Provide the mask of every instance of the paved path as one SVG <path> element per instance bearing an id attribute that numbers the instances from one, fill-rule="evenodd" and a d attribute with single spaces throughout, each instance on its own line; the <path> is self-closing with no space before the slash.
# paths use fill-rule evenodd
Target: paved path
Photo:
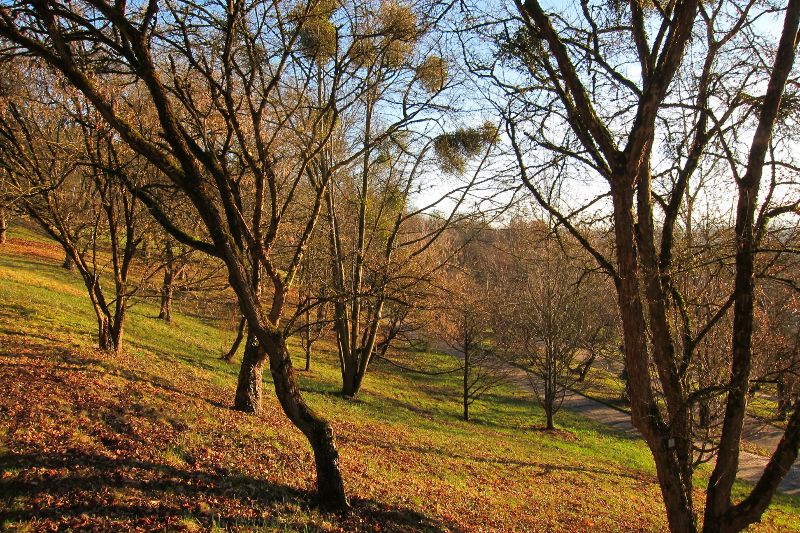
<path id="1" fill-rule="evenodd" d="M 581 414 L 592 420 L 614 428 L 622 432 L 638 438 L 639 434 L 632 424 L 629 414 L 620 410 L 577 393 L 571 391 L 565 398 L 562 407 Z M 751 482 L 757 482 L 767 463 L 767 458 L 741 450 L 737 477 Z M 768 424 L 766 428 L 761 424 L 750 424 L 745 430 L 746 438 L 752 442 L 770 450 L 774 449 L 782 434 L 780 430 Z M 778 487 L 779 491 L 787 494 L 800 495 L 800 462 L 796 462 Z M 510 371 L 510 381 L 525 389 L 530 390 L 531 385 L 527 378 L 525 371 L 517 367 Z"/>

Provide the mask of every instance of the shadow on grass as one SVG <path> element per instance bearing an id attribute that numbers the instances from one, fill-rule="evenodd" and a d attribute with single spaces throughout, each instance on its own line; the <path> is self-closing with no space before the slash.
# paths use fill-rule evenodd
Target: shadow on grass
<path id="1" fill-rule="evenodd" d="M 117 376 L 131 383 L 142 383 L 162 391 L 200 400 L 215 407 L 227 409 L 232 407 L 232 403 L 221 402 L 189 389 L 177 387 L 168 380 L 152 373 L 125 368 L 115 363 L 113 359 L 106 359 L 85 355 L 77 356 L 68 348 L 58 348 L 41 341 L 57 342 L 46 335 L 28 334 L 0 328 L 0 334 L 4 333 L 11 336 L 8 340 L 24 341 L 24 345 L 9 342 L 5 345 L 0 346 L 0 357 L 7 357 L 13 360 L 21 357 L 51 363 L 48 368 L 52 370 L 69 371 L 77 371 L 87 375 L 99 375 L 108 374 Z M 53 379 L 49 372 L 41 374 L 37 373 L 38 379 Z M 34 370 L 27 364 L 13 363 L 16 367 Z M 63 364 L 51 364 L 54 359 Z M 9 366 L 9 363 L 0 363 L 0 366 Z M 233 394 L 231 390 L 231 399 Z"/>
<path id="2" fill-rule="evenodd" d="M 459 531 L 455 525 L 442 523 L 414 510 L 387 505 L 371 499 L 353 499 L 351 512 L 346 515 L 319 514 L 313 495 L 288 486 L 241 476 L 220 469 L 202 470 L 172 466 L 134 458 L 112 458 L 92 453 L 73 452 L 61 454 L 56 453 L 8 454 L 0 457 L 0 471 L 17 474 L 0 478 L 0 496 L 6 503 L 2 519 L 7 523 L 36 521 L 70 527 L 78 524 L 99 529 L 123 522 L 128 526 L 160 529 L 189 517 L 207 527 L 251 527 L 283 529 L 286 523 L 308 522 L 313 525 L 315 515 L 335 523 L 347 531 L 376 530 L 376 524 L 384 531 Z"/>
<path id="3" fill-rule="evenodd" d="M 73 448 L 71 440 L 55 446 L 48 436 L 41 441 L 28 442 L 20 449 L 9 450 L 0 439 L 0 528 L 28 524 L 35 529 L 154 530 L 174 530 L 183 528 L 182 521 L 196 522 L 205 529 L 220 528 L 282 530 L 296 527 L 314 530 L 321 521 L 331 522 L 346 531 L 459 531 L 457 525 L 441 522 L 415 510 L 370 499 L 353 499 L 353 512 L 345 516 L 319 513 L 314 495 L 287 485 L 244 475 L 238 468 L 221 465 L 199 466 L 192 454 L 187 455 L 179 448 L 154 449 L 170 444 L 142 438 L 132 427 L 136 420 L 149 420 L 180 432 L 189 428 L 184 422 L 172 418 L 159 407 L 140 402 L 135 390 L 127 391 L 124 405 L 102 402 L 80 406 L 90 410 L 109 432 L 102 432 L 95 442 L 103 447 L 90 450 Z M 78 380 L 106 372 L 119 376 L 131 383 L 144 382 L 157 388 L 148 394 L 155 397 L 166 391 L 215 403 L 209 399 L 146 372 L 115 366 L 113 357 L 107 360 L 56 352 L 42 339 L 19 339 L 0 350 L 8 358 L 9 379 L 37 382 L 50 377 L 60 386 L 72 386 L 56 370 L 73 372 Z M 18 414 L 17 425 L 28 425 L 28 409 Z M 12 361 L 24 357 L 30 361 Z M 63 424 L 75 423 L 70 419 Z"/>

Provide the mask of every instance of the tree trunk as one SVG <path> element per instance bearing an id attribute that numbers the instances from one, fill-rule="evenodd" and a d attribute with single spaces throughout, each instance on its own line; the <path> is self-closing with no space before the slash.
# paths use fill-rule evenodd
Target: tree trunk
<path id="1" fill-rule="evenodd" d="M 171 307 L 173 295 L 173 283 L 174 273 L 171 267 L 166 267 L 164 273 L 164 277 L 161 292 L 161 300 L 160 311 L 158 317 L 166 322 L 171 322 Z"/>
<path id="2" fill-rule="evenodd" d="M 546 376 L 545 383 L 545 390 L 544 407 L 546 418 L 546 430 L 554 430 L 554 402 L 555 392 L 553 384 L 553 376 Z"/>
<path id="3" fill-rule="evenodd" d="M 114 353 L 121 353 L 122 349 L 122 340 L 123 338 L 125 314 L 124 309 L 119 312 L 115 318 L 115 323 L 111 329 L 113 347 Z"/>
<path id="4" fill-rule="evenodd" d="M 343 372 L 343 380 L 342 395 L 346 398 L 352 398 L 356 396 L 360 387 L 360 381 L 358 378 L 358 350 L 356 353 L 349 357 L 344 359 L 345 365 Z"/>
<path id="5" fill-rule="evenodd" d="M 627 390 L 630 397 L 632 423 L 644 437 L 656 463 L 659 483 L 671 532 L 692 533 L 698 530 L 694 511 L 681 482 L 680 470 L 675 459 L 675 455 L 668 447 L 669 441 L 659 429 L 658 422 L 660 418 L 659 409 L 653 397 L 650 380 L 649 358 L 644 310 L 641 299 L 641 281 L 637 257 L 633 202 L 633 190 L 629 179 L 617 175 L 613 191 L 616 252 L 619 275 L 617 288 L 618 304 L 622 321 Z"/>
<path id="6" fill-rule="evenodd" d="M 246 320 L 242 318 L 239 324 L 237 331 L 237 335 L 231 347 L 228 352 L 222 355 L 221 359 L 227 362 L 231 362 L 233 358 L 238 350 L 242 340 L 243 340 L 246 326 Z"/>
<path id="7" fill-rule="evenodd" d="M 276 394 L 284 411 L 290 419 L 307 437 L 314 453 L 317 476 L 317 488 L 320 507 L 333 510 L 344 510 L 349 507 L 340 470 L 338 451 L 336 447 L 332 428 L 329 423 L 308 407 L 302 398 L 284 337 L 278 332 L 262 332 L 264 339 L 270 342 L 264 347 L 269 357 L 271 373 L 273 378 Z"/>
<path id="8" fill-rule="evenodd" d="M 661 450 L 653 451 L 654 446 L 649 443 L 656 464 L 658 477 L 662 495 L 665 505 L 670 531 L 677 533 L 693 533 L 697 531 L 697 522 L 693 507 L 687 500 L 684 489 L 680 482 L 680 471 L 677 463 L 673 458 L 675 452 L 669 449 L 670 443 L 668 439 L 661 439 Z"/>
<path id="9" fill-rule="evenodd" d="M 62 268 L 71 272 L 75 270 L 76 268 L 75 262 L 71 255 L 67 253 L 62 264 Z"/>
<path id="10" fill-rule="evenodd" d="M 790 388 L 787 383 L 787 377 L 781 374 L 777 379 L 776 385 L 777 393 L 777 409 L 776 418 L 781 421 L 786 421 L 792 405 Z"/>
<path id="11" fill-rule="evenodd" d="M 463 382 L 463 421 L 469 421 L 469 385 L 470 363 L 470 350 L 465 346 L 464 353 Z"/>
<path id="12" fill-rule="evenodd" d="M 308 307 L 308 300 L 306 300 L 305 305 L 306 305 L 305 316 L 305 328 L 304 332 L 305 340 L 305 366 L 304 370 L 309 372 L 310 367 L 312 348 L 310 316 L 310 310 Z"/>
<path id="13" fill-rule="evenodd" d="M 158 318 L 171 323 L 171 308 L 173 293 L 173 283 L 175 274 L 174 261 L 175 260 L 171 241 L 167 239 L 164 245 L 165 258 L 164 271 L 164 276 L 161 291 L 161 302 L 160 311 Z"/>
<path id="14" fill-rule="evenodd" d="M 578 382 L 583 383 L 585 380 L 591 367 L 596 359 L 596 353 L 592 352 L 589 357 L 582 366 L 579 372 Z"/>
<path id="15" fill-rule="evenodd" d="M 548 399 L 545 403 L 546 421 L 546 430 L 553 430 L 554 428 L 553 402 L 552 399 Z"/>
<path id="16" fill-rule="evenodd" d="M 115 345 L 114 336 L 108 318 L 104 315 L 98 313 L 98 345 L 99 349 L 105 352 L 113 352 L 115 349 Z"/>
<path id="17" fill-rule="evenodd" d="M 252 333 L 248 332 L 244 354 L 240 368 L 235 399 L 234 409 L 244 412 L 259 414 L 262 408 L 263 372 L 267 355 Z"/>
<path id="18" fill-rule="evenodd" d="M 7 228 L 7 222 L 4 208 L 0 207 L 0 245 L 4 244 L 7 238 L 6 234 Z"/>

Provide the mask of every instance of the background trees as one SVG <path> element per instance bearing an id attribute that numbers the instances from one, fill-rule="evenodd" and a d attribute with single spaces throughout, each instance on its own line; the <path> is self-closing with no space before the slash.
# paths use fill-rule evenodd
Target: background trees
<path id="1" fill-rule="evenodd" d="M 466 421 L 470 421 L 470 407 L 476 400 L 509 377 L 509 368 L 507 362 L 499 358 L 496 351 L 492 329 L 493 320 L 492 313 L 493 301 L 487 297 L 481 283 L 484 274 L 475 263 L 476 257 L 468 247 L 459 254 L 459 261 L 444 272 L 440 286 L 440 302 L 435 306 L 436 332 L 432 336 L 443 341 L 446 346 L 462 361 L 462 418 Z"/>
<path id="2" fill-rule="evenodd" d="M 554 429 L 554 416 L 561 406 L 566 394 L 577 387 L 597 353 L 616 343 L 616 314 L 608 311 L 608 280 L 604 275 L 591 272 L 588 260 L 569 236 L 559 237 L 558 232 L 537 221 L 526 223 L 519 221 L 506 230 L 500 245 L 506 256 L 505 261 L 496 264 L 498 281 L 493 298 L 498 302 L 492 322 L 498 351 L 504 359 L 512 361 L 526 369 L 534 393 L 545 412 L 547 429 Z"/>
<path id="3" fill-rule="evenodd" d="M 142 207 L 125 187 L 124 180 L 136 181 L 149 170 L 142 160 L 114 142 L 109 131 L 98 122 L 99 117 L 85 107 L 81 99 L 59 90 L 53 82 L 37 89 L 32 82 L 25 91 L 7 100 L 0 114 L 0 146 L 5 153 L 0 164 L 8 177 L 6 185 L 17 200 L 14 205 L 35 221 L 62 246 L 69 261 L 82 277 L 97 319 L 99 348 L 108 351 L 121 351 L 127 303 L 138 286 L 129 283 L 129 276 L 140 239 L 138 231 L 144 215 Z M 53 81 L 57 78 L 31 64 L 28 73 Z M 104 290 L 102 285 L 110 279 L 113 290 Z"/>
<path id="4" fill-rule="evenodd" d="M 464 128 L 449 131 L 453 88 L 460 82 L 444 57 L 448 45 L 437 27 L 448 10 L 447 2 L 405 3 L 389 0 L 359 3 L 341 13 L 329 5 L 308 16 L 302 33 L 304 62 L 299 64 L 310 73 L 312 98 L 320 102 L 333 101 L 339 118 L 331 127 L 333 138 L 315 157 L 309 168 L 320 175 L 330 176 L 331 186 L 326 190 L 325 217 L 329 251 L 331 318 L 342 368 L 342 393 L 346 398 L 357 395 L 383 330 L 385 307 L 411 305 L 405 295 L 413 292 L 415 283 L 424 281 L 423 255 L 448 224 L 479 181 L 487 179 L 473 174 L 461 182 L 451 176 L 446 187 L 428 193 L 430 177 L 436 171 L 437 156 L 444 154 L 459 160 L 458 173 L 466 169 L 466 158 L 479 156 L 494 140 L 495 128 Z M 450 213 L 443 224 L 431 226 L 418 221 L 436 207 Z M 469 150 L 463 153 L 463 137 L 470 136 Z M 345 25 L 338 22 L 344 13 L 350 17 Z"/>

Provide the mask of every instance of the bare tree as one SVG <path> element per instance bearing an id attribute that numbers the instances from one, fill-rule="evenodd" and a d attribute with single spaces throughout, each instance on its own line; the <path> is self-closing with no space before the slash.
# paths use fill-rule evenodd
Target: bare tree
<path id="1" fill-rule="evenodd" d="M 453 354 L 461 358 L 462 390 L 462 418 L 466 421 L 470 421 L 470 408 L 473 403 L 508 378 L 509 371 L 507 363 L 496 356 L 493 346 L 491 309 L 493 302 L 479 282 L 473 261 L 476 257 L 470 255 L 468 248 L 460 253 L 457 262 L 442 272 L 440 282 L 439 303 L 435 306 L 436 326 L 434 337 L 444 342 Z"/>
<path id="2" fill-rule="evenodd" d="M 319 498 L 323 505 L 344 510 L 348 505 L 331 426 L 305 403 L 297 385 L 282 323 L 287 299 L 321 209 L 329 178 L 306 174 L 307 165 L 330 135 L 315 135 L 298 150 L 277 151 L 279 132 L 301 136 L 302 127 L 285 128 L 302 113 L 305 132 L 336 117 L 337 109 L 328 104 L 312 108 L 301 96 L 306 83 L 297 69 L 287 76 L 302 24 L 291 25 L 280 3 L 212 3 L 203 8 L 185 3 L 110 4 L 102 0 L 89 0 L 76 4 L 11 2 L 0 7 L 0 35 L 51 65 L 95 107 L 122 141 L 145 158 L 186 197 L 206 235 L 197 236 L 194 228 L 180 227 L 161 206 L 156 190 L 135 186 L 135 195 L 176 240 L 222 260 L 251 334 L 257 341 L 257 349 L 244 357 L 240 380 L 254 409 L 259 406 L 263 366 L 268 359 L 277 396 L 286 415 L 307 437 L 314 451 Z M 271 286 L 271 302 L 264 306 L 259 291 L 259 272 Z M 300 7 L 306 12 L 315 8 L 314 3 Z M 156 17 L 161 8 L 170 16 Z M 167 65 L 156 57 L 170 57 Z M 287 235 L 289 227 L 300 232 Z M 301 199 L 300 188 L 309 193 Z"/>
<path id="3" fill-rule="evenodd" d="M 120 352 L 128 301 L 138 286 L 129 282 L 131 265 L 138 244 L 137 227 L 144 210 L 127 191 L 119 175 L 124 172 L 132 180 L 136 179 L 135 173 L 145 170 L 139 157 L 122 155 L 106 130 L 96 127 L 95 118 L 83 108 L 80 100 L 46 89 L 37 94 L 30 94 L 25 100 L 11 100 L 0 113 L 0 147 L 4 153 L 0 161 L 18 200 L 16 205 L 41 226 L 64 250 L 71 263 L 83 279 L 98 322 L 98 343 L 101 350 Z M 111 273 L 113 289 L 110 294 L 102 288 L 103 278 Z M 110 256 L 109 260 L 100 257 L 107 249 Z M 75 109 L 74 113 L 67 112 L 68 103 Z"/>
<path id="4" fill-rule="evenodd" d="M 616 284 L 622 327 L 633 422 L 645 439 L 654 458 L 670 527 L 674 531 L 695 531 L 693 431 L 695 407 L 700 398 L 719 397 L 724 407 L 723 421 L 715 445 L 716 464 L 707 489 L 703 529 L 710 532 L 740 530 L 758 520 L 796 457 L 800 440 L 800 403 L 796 404 L 785 434 L 758 483 L 743 501 L 733 504 L 731 491 L 736 474 L 753 360 L 754 288 L 758 248 L 770 220 L 796 212 L 797 199 L 776 169 L 789 160 L 774 132 L 786 117 L 781 104 L 795 57 L 800 2 L 788 1 L 777 48 L 768 42 L 756 23 L 772 13 L 772 8 L 753 2 L 707 4 L 695 1 L 647 5 L 635 1 L 594 7 L 583 3 L 568 15 L 549 14 L 536 0 L 516 3 L 521 25 L 500 27 L 499 61 L 485 70 L 508 100 L 506 129 L 523 181 L 539 203 L 585 247 Z M 699 196 L 695 184 L 710 198 L 714 187 L 733 194 L 735 226 L 727 235 L 733 252 L 731 291 L 703 322 L 694 322 L 678 283 L 683 258 L 676 254 L 682 230 L 690 233 Z M 709 387 L 688 381 L 699 345 L 725 319 L 730 320 L 729 348 L 721 379 Z M 604 212 L 612 215 L 615 249 L 613 258 L 592 244 L 585 231 L 586 222 L 602 220 Z M 765 162 L 771 170 L 771 178 L 762 191 Z M 518 74 L 510 76 L 500 71 L 507 65 Z M 702 177 L 709 175 L 721 178 L 713 184 Z M 683 227 L 677 221 L 688 212 Z"/>
<path id="5" fill-rule="evenodd" d="M 312 14 L 308 22 L 304 52 L 308 57 L 319 102 L 333 95 L 325 89 L 343 75 L 363 81 L 363 87 L 348 110 L 343 110 L 336 128 L 337 141 L 321 151 L 312 168 L 318 174 L 332 176 L 325 200 L 330 254 L 332 318 L 341 363 L 343 396 L 354 397 L 359 391 L 385 325 L 384 310 L 391 301 L 396 309 L 405 298 L 403 292 L 413 291 L 416 280 L 423 282 L 426 274 L 418 270 L 420 257 L 443 232 L 445 223 L 426 230 L 417 220 L 436 207 L 450 210 L 449 223 L 481 178 L 458 180 L 452 175 L 450 191 L 436 191 L 433 199 L 419 194 L 430 187 L 425 178 L 443 153 L 455 174 L 465 170 L 467 158 L 479 156 L 497 135 L 493 125 L 481 128 L 467 127 L 444 134 L 446 113 L 459 81 L 448 64 L 445 41 L 436 28 L 447 11 L 447 3 L 406 3 L 387 0 L 379 2 L 364 2 L 354 7 L 351 34 L 327 30 L 335 18 L 332 11 Z"/>
<path id="6" fill-rule="evenodd" d="M 587 271 L 585 259 L 576 254 L 575 243 L 567 236 L 560 242 L 544 223 L 516 221 L 505 231 L 505 238 L 499 246 L 507 259 L 496 263 L 497 289 L 493 330 L 497 347 L 504 359 L 512 361 L 526 369 L 531 388 L 545 412 L 547 429 L 554 429 L 554 415 L 560 408 L 567 393 L 577 388 L 584 370 L 593 354 L 614 342 L 614 326 L 604 309 L 608 292 L 604 292 L 605 276 Z"/>

